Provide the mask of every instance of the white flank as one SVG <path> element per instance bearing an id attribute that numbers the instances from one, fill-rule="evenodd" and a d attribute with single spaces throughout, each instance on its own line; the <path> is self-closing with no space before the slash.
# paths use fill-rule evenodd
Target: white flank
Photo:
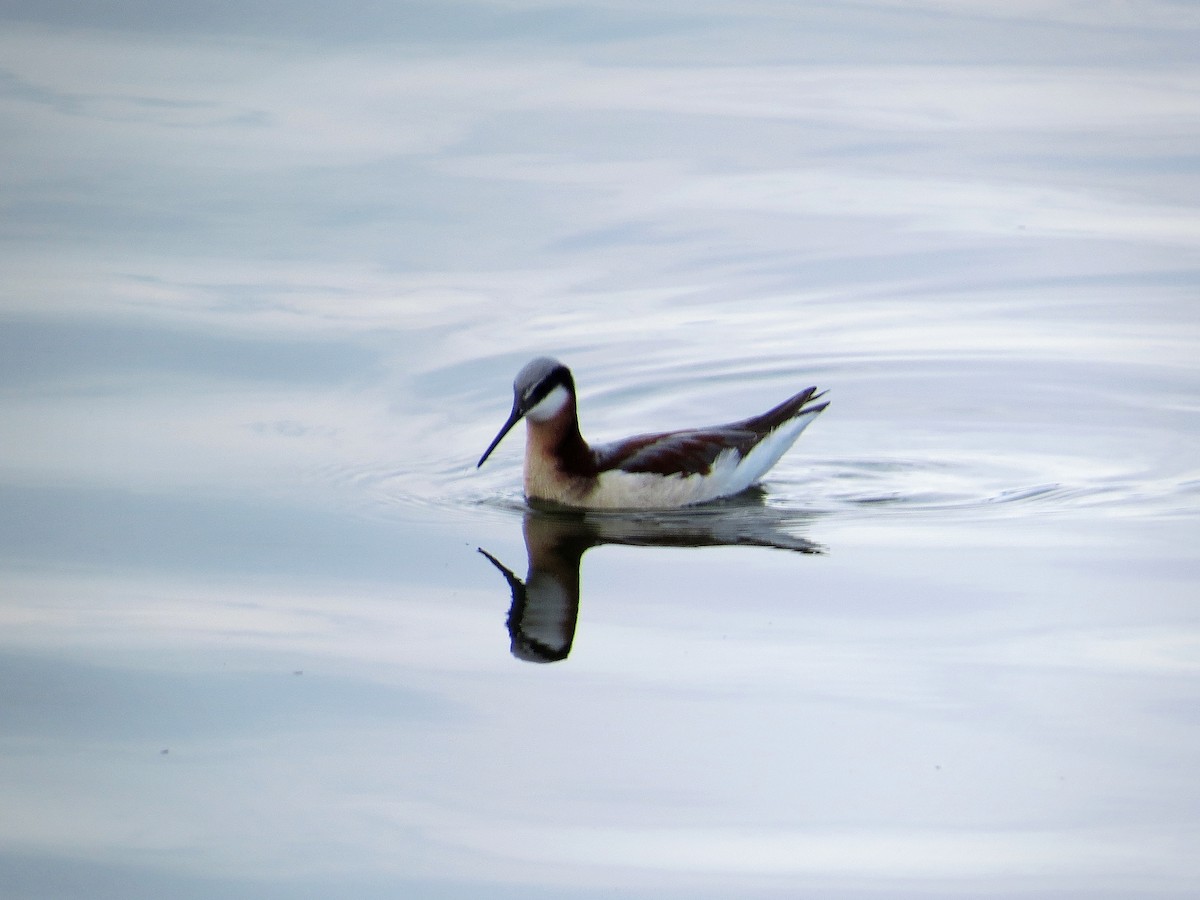
<path id="1" fill-rule="evenodd" d="M 743 458 L 730 449 L 718 456 L 707 475 L 667 476 L 649 473 L 629 473 L 616 470 L 601 473 L 594 489 L 581 500 L 580 505 L 592 508 L 671 508 L 701 503 L 735 494 L 751 486 L 773 467 L 818 413 L 810 412 L 793 418 L 770 433 Z"/>

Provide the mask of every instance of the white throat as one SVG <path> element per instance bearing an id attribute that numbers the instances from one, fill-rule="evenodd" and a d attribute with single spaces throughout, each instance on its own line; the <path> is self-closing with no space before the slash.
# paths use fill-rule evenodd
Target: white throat
<path id="1" fill-rule="evenodd" d="M 566 406 L 570 396 L 567 390 L 559 384 L 553 390 L 526 413 L 526 417 L 533 422 L 541 423 L 547 421 L 557 415 Z"/>

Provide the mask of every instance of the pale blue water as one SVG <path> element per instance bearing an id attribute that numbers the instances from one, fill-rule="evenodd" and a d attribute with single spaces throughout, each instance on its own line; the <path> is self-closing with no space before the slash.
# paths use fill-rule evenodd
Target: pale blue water
<path id="1" fill-rule="evenodd" d="M 0 36 L 0 890 L 3 898 L 314 897 L 1188 897 L 1200 882 L 1200 550 L 1200 16 L 1189 4 L 740 4 L 484 3 L 316 8 L 263 2 L 216 6 L 6 4 Z M 509 410 L 511 377 L 530 356 L 551 353 L 575 369 L 585 434 L 597 438 L 743 418 L 812 383 L 833 401 L 756 493 L 675 515 L 565 517 L 530 514 L 520 496 L 519 430 L 477 471 L 473 465 Z"/>

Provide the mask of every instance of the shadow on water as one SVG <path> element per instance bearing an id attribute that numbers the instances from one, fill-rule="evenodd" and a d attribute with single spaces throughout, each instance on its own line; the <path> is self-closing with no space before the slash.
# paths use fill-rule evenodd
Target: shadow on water
<path id="1" fill-rule="evenodd" d="M 808 517 L 766 506 L 762 489 L 755 489 L 729 500 L 683 510 L 620 512 L 585 512 L 555 507 L 526 508 L 523 518 L 523 535 L 527 553 L 527 573 L 524 581 L 483 547 L 477 550 L 491 562 L 504 577 L 511 592 L 511 604 L 507 622 L 513 655 L 523 661 L 544 663 L 564 660 L 569 654 L 574 640 L 580 600 L 580 565 L 583 554 L 591 548 L 611 544 L 627 546 L 693 548 L 720 546 L 750 546 L 785 550 L 806 554 L 824 553 L 823 547 L 791 532 Z"/>

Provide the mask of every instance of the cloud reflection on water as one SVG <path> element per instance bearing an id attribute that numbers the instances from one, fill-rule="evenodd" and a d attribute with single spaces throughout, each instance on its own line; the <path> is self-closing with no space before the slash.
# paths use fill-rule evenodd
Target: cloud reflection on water
<path id="1" fill-rule="evenodd" d="M 636 65 L 598 47 L 594 62 L 567 58 L 550 46 L 517 54 L 500 46 L 468 56 L 436 46 L 414 55 L 369 45 L 334 51 L 287 45 L 16 28 L 2 40 L 10 74 L 2 108 L 10 124 L 7 228 L 13 234 L 52 229 L 99 283 L 95 308 L 113 312 L 112 278 L 130 274 L 177 282 L 178 259 L 252 261 L 246 278 L 266 289 L 288 272 L 272 259 L 317 262 L 358 281 L 401 267 L 435 273 L 448 289 L 470 272 L 503 275 L 506 260 L 538 251 L 536 270 L 595 266 L 597 247 L 611 247 L 610 265 L 644 282 L 685 266 L 697 282 L 743 270 L 724 267 L 704 231 L 719 228 L 725 249 L 756 246 L 759 266 L 774 255 L 822 256 L 821 231 L 851 217 L 873 222 L 862 249 L 899 237 L 891 254 L 917 251 L 910 229 L 995 237 L 1181 242 L 1195 248 L 1200 224 L 1169 186 L 1171 159 L 1188 154 L 1197 123 L 1200 71 L 1125 72 L 1091 66 L 778 64 L 770 66 Z M 790 217 L 784 234 L 734 212 L 751 209 Z M 380 325 L 412 310 L 383 305 L 365 324 Z M 102 247 L 124 247 L 120 270 L 106 264 Z M 317 301 L 336 317 L 346 304 L 331 293 Z M 597 139 L 583 146 L 563 138 L 591 132 Z M 1136 270 L 1138 262 L 1118 256 L 1109 265 Z M 1081 158 L 1091 166 L 1086 184 L 1077 183 Z M 636 246 L 657 233 L 653 254 Z"/>
<path id="2" fill-rule="evenodd" d="M 623 0 L 557 8 L 537 1 L 318 7 L 257 0 L 216 6 L 39 1 L 0 13 L 0 200 L 0 350 L 0 563 L 4 564 L 0 885 L 47 895 L 427 896 L 566 895 L 598 885 L 688 896 L 833 887 L 838 894 L 1121 889 L 1168 895 L 1194 883 L 1195 519 L 1197 184 L 1200 13 L 1181 3 L 682 3 L 653 8 Z M 728 418 L 817 375 L 834 389 L 836 417 L 767 484 L 769 508 L 786 517 L 819 513 L 811 534 L 832 552 L 803 558 L 730 547 L 663 555 L 611 545 L 588 557 L 588 599 L 568 665 L 513 666 L 502 626 L 508 599 L 474 547 L 519 559 L 516 451 L 482 474 L 470 471 L 517 364 L 538 353 L 559 352 L 581 371 L 582 413 L 598 437 Z"/>

